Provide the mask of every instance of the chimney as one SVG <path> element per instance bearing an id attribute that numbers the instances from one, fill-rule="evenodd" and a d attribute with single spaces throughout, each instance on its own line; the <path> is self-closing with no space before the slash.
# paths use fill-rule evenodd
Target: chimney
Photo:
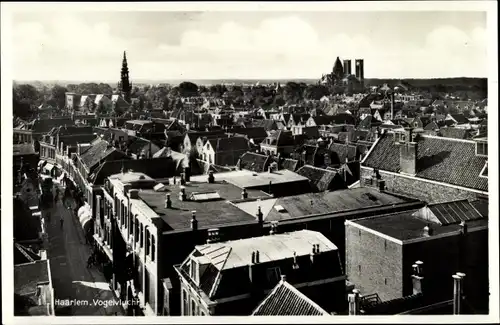
<path id="1" fill-rule="evenodd" d="M 278 221 L 272 221 L 271 224 L 270 235 L 273 235 L 277 233 L 278 223 Z"/>
<path id="2" fill-rule="evenodd" d="M 254 264 L 256 264 L 256 253 L 254 250 L 251 255 L 251 263 L 249 265 L 249 277 L 250 283 L 252 283 L 253 285 L 254 279 Z"/>
<path id="3" fill-rule="evenodd" d="M 180 185 L 185 185 L 186 183 L 185 178 L 185 174 L 183 173 L 181 173 Z"/>
<path id="4" fill-rule="evenodd" d="M 186 182 L 189 182 L 190 180 L 190 171 L 188 167 L 184 167 L 184 177 Z"/>
<path id="5" fill-rule="evenodd" d="M 359 315 L 360 313 L 360 291 L 357 289 L 353 289 L 353 293 L 348 295 L 349 309 L 349 315 Z"/>
<path id="6" fill-rule="evenodd" d="M 187 199 L 186 191 L 184 186 L 181 186 L 180 189 L 181 189 L 179 193 L 179 200 L 182 201 L 186 201 Z"/>
<path id="7" fill-rule="evenodd" d="M 318 254 L 319 252 L 319 244 L 313 244 L 312 251 L 310 255 L 311 263 L 314 263 L 314 256 Z"/>
<path id="8" fill-rule="evenodd" d="M 462 312 L 463 289 L 463 282 L 465 277 L 465 273 L 456 273 L 456 274 L 452 276 L 454 280 L 454 284 L 453 305 L 453 314 L 456 315 L 460 315 Z"/>
<path id="9" fill-rule="evenodd" d="M 165 204 L 165 208 L 171 209 L 172 207 L 172 202 L 170 197 L 170 193 L 167 193 L 166 195 Z"/>
<path id="10" fill-rule="evenodd" d="M 131 189 L 129 192 L 129 198 L 132 199 L 139 199 L 139 191 L 136 189 Z"/>
<path id="11" fill-rule="evenodd" d="M 422 293 L 422 284 L 424 279 L 423 274 L 423 262 L 419 261 L 416 262 L 416 263 L 412 265 L 413 272 L 412 277 L 413 294 L 417 294 Z"/>
<path id="12" fill-rule="evenodd" d="M 405 135 L 406 140 L 401 138 L 399 148 L 400 146 L 400 172 L 406 174 L 414 176 L 417 172 L 417 153 L 418 147 L 417 142 L 413 141 L 417 139 L 413 136 L 411 128 L 406 130 Z"/>
<path id="13" fill-rule="evenodd" d="M 261 210 L 261 206 L 259 204 L 258 209 L 256 214 L 258 222 L 258 223 L 262 225 L 263 223 L 263 214 Z"/>
<path id="14" fill-rule="evenodd" d="M 39 253 L 41 260 L 47 260 L 47 251 L 45 250 L 40 250 Z"/>
<path id="15" fill-rule="evenodd" d="M 196 218 L 196 211 L 192 211 L 191 228 L 193 231 L 197 231 L 198 229 L 198 222 Z"/>
<path id="16" fill-rule="evenodd" d="M 213 171 L 210 171 L 209 174 L 208 179 L 208 183 L 212 183 L 211 184 L 215 183 L 215 179 L 214 176 Z"/>
<path id="17" fill-rule="evenodd" d="M 244 187 L 241 193 L 241 197 L 242 199 L 246 199 L 248 198 L 248 194 L 245 188 Z"/>
<path id="18" fill-rule="evenodd" d="M 428 237 L 432 236 L 433 232 L 433 230 L 430 225 L 429 223 L 424 227 L 423 231 L 423 235 L 426 237 Z"/>
<path id="19" fill-rule="evenodd" d="M 213 229 L 208 229 L 207 232 L 208 233 L 207 244 L 214 243 L 218 241 L 219 239 L 219 228 L 211 228 Z"/>
<path id="20" fill-rule="evenodd" d="M 391 113 L 390 117 L 392 121 L 394 118 L 394 111 L 395 101 L 395 97 L 394 93 L 391 93 Z"/>
<path id="21" fill-rule="evenodd" d="M 377 181 L 378 185 L 378 191 L 385 191 L 385 180 L 379 180 Z"/>
<path id="22" fill-rule="evenodd" d="M 293 264 L 292 268 L 295 270 L 299 269 L 299 265 L 297 261 L 297 256 L 295 251 L 293 254 Z"/>
<path id="23" fill-rule="evenodd" d="M 286 275 L 281 275 L 281 282 L 286 282 Z"/>

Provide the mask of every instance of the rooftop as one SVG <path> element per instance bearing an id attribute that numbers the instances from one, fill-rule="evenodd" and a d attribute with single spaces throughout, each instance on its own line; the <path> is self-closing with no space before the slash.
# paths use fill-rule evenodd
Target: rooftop
<path id="1" fill-rule="evenodd" d="M 156 192 L 151 189 L 140 189 L 139 196 L 165 223 L 165 231 L 190 229 L 191 225 L 192 211 L 196 211 L 196 217 L 199 229 L 215 227 L 219 225 L 242 222 L 254 222 L 257 218 L 252 214 L 248 214 L 227 201 L 236 200 L 241 200 L 242 189 L 223 181 L 216 179 L 216 183 L 208 183 L 205 176 L 205 182 L 199 182 L 192 180 L 184 186 L 188 200 L 182 201 L 178 198 L 182 188 L 178 185 L 167 185 L 167 192 Z M 247 189 L 248 198 L 268 197 L 268 195 L 258 190 Z M 172 204 L 172 208 L 165 208 L 166 193 L 169 193 Z"/>
<path id="2" fill-rule="evenodd" d="M 318 232 L 307 230 L 301 230 L 301 231 L 250 238 L 238 240 L 201 245 L 196 247 L 197 250 L 210 260 L 211 263 L 219 270 L 224 270 L 246 266 L 250 263 L 250 257 L 253 251 L 259 251 L 260 257 L 259 263 L 263 263 L 290 258 L 293 258 L 294 253 L 298 256 L 310 255 L 312 244 L 320 244 L 320 252 L 334 251 L 338 248 L 332 243 L 322 234 Z"/>
<path id="3" fill-rule="evenodd" d="M 436 236 L 455 232 L 461 229 L 460 225 L 456 224 L 442 226 L 437 224 L 432 223 L 430 226 L 432 228 L 433 232 L 432 236 L 426 236 L 424 233 L 424 229 L 429 223 L 429 221 L 416 217 L 414 214 L 420 210 L 413 210 L 400 213 L 391 214 L 383 216 L 378 216 L 359 219 L 349 222 L 360 225 L 388 236 L 401 241 L 405 241 L 410 240 L 428 237 L 431 238 Z M 467 222 L 469 229 L 487 225 L 487 219 L 482 219 Z"/>
<path id="4" fill-rule="evenodd" d="M 253 188 L 265 186 L 268 186 L 270 182 L 275 185 L 278 184 L 290 183 L 308 181 L 308 179 L 289 170 L 283 169 L 284 170 L 273 171 L 272 173 L 266 172 L 258 173 L 246 170 L 242 170 L 213 174 L 216 180 L 222 180 L 241 188 Z M 205 181 L 207 176 L 196 176 L 191 178 L 193 180 L 203 179 Z"/>
<path id="5" fill-rule="evenodd" d="M 48 283 L 50 280 L 49 275 L 48 264 L 48 260 L 39 260 L 39 261 L 22 264 L 14 265 L 14 292 L 22 296 L 31 295 L 35 295 L 37 292 L 37 285 L 40 283 Z"/>
<path id="6" fill-rule="evenodd" d="M 488 191 L 488 179 L 479 176 L 485 164 L 487 157 L 476 156 L 476 147 L 474 141 L 452 139 L 448 138 L 424 135 L 420 135 L 417 141 L 417 172 L 416 177 L 450 184 L 483 191 Z M 386 133 L 379 139 L 363 162 L 364 166 L 380 170 L 388 171 L 397 173 L 400 169 L 400 150 L 394 139 L 394 135 Z"/>
<path id="7" fill-rule="evenodd" d="M 260 201 L 245 202 L 235 203 L 236 206 L 250 214 L 254 215 L 257 211 L 259 204 L 265 221 L 275 221 L 299 218 L 307 216 L 326 214 L 331 214 L 365 208 L 408 202 L 408 201 L 400 197 L 396 196 L 370 188 L 362 187 L 350 189 L 319 193 L 311 193 L 285 197 L 264 199 Z"/>
<path id="8" fill-rule="evenodd" d="M 251 316 L 313 316 L 330 315 L 326 311 L 317 304 L 302 293 L 292 285 L 287 282 L 282 280 L 261 303 L 255 310 Z"/>
<path id="9" fill-rule="evenodd" d="M 29 155 L 36 154 L 36 153 L 32 144 L 14 144 L 13 147 L 13 154 L 14 156 Z"/>

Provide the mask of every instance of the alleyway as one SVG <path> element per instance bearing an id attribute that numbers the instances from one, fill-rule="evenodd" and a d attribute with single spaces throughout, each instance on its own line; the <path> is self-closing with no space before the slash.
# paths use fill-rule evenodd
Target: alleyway
<path id="1" fill-rule="evenodd" d="M 77 217 L 72 214 L 76 203 L 72 200 L 65 204 L 71 204 L 71 210 L 67 209 L 60 200 L 54 207 L 44 211 L 45 217 L 50 211 L 50 221 L 46 219 L 49 242 L 47 251 L 50 261 L 53 285 L 55 293 L 55 308 L 56 316 L 68 315 L 91 316 L 118 315 L 124 315 L 123 309 L 117 302 L 102 273 L 94 267 L 87 269 L 87 260 L 90 254 L 90 246 L 86 245 L 83 230 Z M 60 222 L 61 214 L 65 220 L 61 229 Z M 67 300 L 71 301 L 75 299 L 73 304 L 68 307 Z"/>

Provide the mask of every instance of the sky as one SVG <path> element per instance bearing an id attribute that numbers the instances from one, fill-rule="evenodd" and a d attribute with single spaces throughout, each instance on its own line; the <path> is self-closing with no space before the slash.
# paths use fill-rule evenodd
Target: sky
<path id="1" fill-rule="evenodd" d="M 334 11 L 312 12 L 257 12 L 232 12 L 114 11 L 34 12 L 25 11 L 12 14 L 13 77 L 17 80 L 96 80 L 119 81 L 123 51 L 127 52 L 131 80 L 192 79 L 247 79 L 320 78 L 322 74 L 330 72 L 338 55 L 342 59 L 364 59 L 365 78 L 417 78 L 488 77 L 487 56 L 486 12 L 458 11 L 344 12 Z"/>

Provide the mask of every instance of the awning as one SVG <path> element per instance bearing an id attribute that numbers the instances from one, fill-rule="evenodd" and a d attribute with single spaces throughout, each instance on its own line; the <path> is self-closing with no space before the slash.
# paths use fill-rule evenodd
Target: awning
<path id="1" fill-rule="evenodd" d="M 91 224 L 92 219 L 91 215 L 85 214 L 81 217 L 80 218 L 80 222 L 84 231 L 84 233 L 87 233 L 92 224 L 92 222 Z"/>

